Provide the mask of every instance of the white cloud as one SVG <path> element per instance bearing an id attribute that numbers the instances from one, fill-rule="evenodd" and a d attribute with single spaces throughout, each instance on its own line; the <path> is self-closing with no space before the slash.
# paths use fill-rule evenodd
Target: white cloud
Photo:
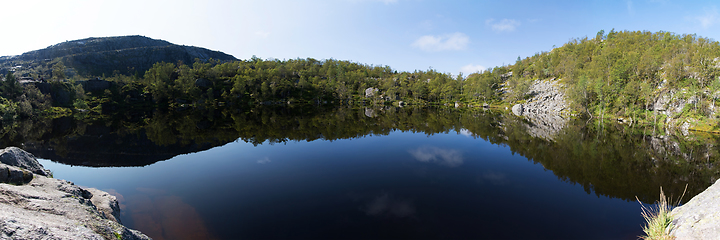
<path id="1" fill-rule="evenodd" d="M 469 64 L 462 67 L 460 72 L 466 75 L 478 72 L 481 72 L 487 69 L 487 68 L 481 65 L 477 65 Z"/>
<path id="2" fill-rule="evenodd" d="M 463 164 L 463 156 L 459 150 L 451 149 L 443 149 L 435 147 L 428 146 L 424 147 L 421 147 L 417 149 L 407 151 L 420 162 L 437 162 L 442 165 L 445 165 L 449 167 L 455 167 L 459 166 Z"/>
<path id="3" fill-rule="evenodd" d="M 455 32 L 457 33 L 448 34 L 439 36 L 427 35 L 421 37 L 411 44 L 413 45 L 411 46 L 419 48 L 425 51 L 435 51 L 458 50 L 464 50 L 469 42 L 469 38 L 465 33 Z"/>
<path id="4" fill-rule="evenodd" d="M 630 15 L 634 14 L 634 9 L 633 2 L 631 1 L 626 1 L 627 9 Z"/>
<path id="5" fill-rule="evenodd" d="M 714 25 L 719 22 L 720 22 L 720 17 L 718 13 L 718 11 L 716 7 L 712 7 L 711 9 L 707 9 L 705 10 L 705 14 L 697 17 L 695 19 L 699 22 L 702 27 L 702 28 L 706 29 Z"/>
<path id="6" fill-rule="evenodd" d="M 473 133 L 468 130 L 463 128 L 463 129 L 460 130 L 459 134 L 467 137 L 472 137 Z"/>
<path id="7" fill-rule="evenodd" d="M 514 31 L 517 27 L 521 25 L 520 21 L 512 19 L 503 19 L 499 21 L 494 21 L 496 20 L 491 18 L 491 19 L 486 20 L 486 25 L 490 26 L 492 30 L 499 32 L 510 32 Z"/>
<path id="8" fill-rule="evenodd" d="M 259 164 L 263 164 L 271 162 L 271 161 L 268 157 L 264 157 L 264 158 L 257 160 L 258 165 Z"/>

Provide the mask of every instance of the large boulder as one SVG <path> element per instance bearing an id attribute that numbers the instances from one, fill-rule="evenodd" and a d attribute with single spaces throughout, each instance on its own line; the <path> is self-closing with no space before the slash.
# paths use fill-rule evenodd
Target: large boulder
<path id="1" fill-rule="evenodd" d="M 675 226 L 671 233 L 678 239 L 720 239 L 720 179 L 706 190 L 694 197 L 688 202 L 682 206 L 676 208 L 671 212 L 674 217 L 673 223 Z"/>
<path id="2" fill-rule="evenodd" d="M 365 97 L 369 98 L 375 96 L 375 95 L 379 90 L 376 88 L 371 88 L 373 87 L 365 89 Z"/>
<path id="3" fill-rule="evenodd" d="M 43 167 L 36 159 L 33 155 L 19 148 L 15 147 L 10 147 L 0 150 L 0 162 L 4 164 L 28 170 L 30 172 L 44 176 L 47 176 L 51 173 Z"/>
<path id="4" fill-rule="evenodd" d="M 7 183 L 19 185 L 29 183 L 33 178 L 33 173 L 23 169 L 11 166 L 4 164 L 0 164 L 0 183 Z"/>
<path id="5" fill-rule="evenodd" d="M 513 114 L 515 114 L 517 116 L 522 116 L 524 109 L 523 104 L 517 104 L 513 106 L 512 109 Z"/>

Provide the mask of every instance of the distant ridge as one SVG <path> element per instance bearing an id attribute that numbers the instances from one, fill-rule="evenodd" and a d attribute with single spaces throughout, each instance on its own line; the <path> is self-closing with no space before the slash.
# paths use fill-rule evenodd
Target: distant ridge
<path id="1" fill-rule="evenodd" d="M 199 47 L 178 45 L 162 40 L 154 39 L 143 36 L 136 35 L 134 36 L 125 36 L 90 38 L 63 42 L 38 50 L 27 52 L 21 55 L 0 59 L 0 61 L 22 61 L 27 62 L 48 61 L 60 58 L 67 67 L 74 68 L 78 74 L 89 76 L 111 75 L 116 72 L 122 74 L 130 74 L 143 73 L 155 63 L 163 61 L 173 63 L 180 61 L 190 65 L 197 59 L 204 61 L 212 59 L 223 61 L 232 61 L 238 59 L 228 54 Z"/>

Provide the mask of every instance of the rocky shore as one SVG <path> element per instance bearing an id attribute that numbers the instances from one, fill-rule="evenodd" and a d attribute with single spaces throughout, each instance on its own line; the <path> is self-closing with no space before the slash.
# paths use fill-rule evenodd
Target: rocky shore
<path id="1" fill-rule="evenodd" d="M 141 232 L 129 229 L 120 223 L 119 215 L 120 211 L 117 199 L 106 192 L 90 188 L 82 188 L 68 181 L 52 178 L 51 173 L 42 166 L 33 155 L 13 146 L 0 150 L 0 239 L 151 239 Z"/>

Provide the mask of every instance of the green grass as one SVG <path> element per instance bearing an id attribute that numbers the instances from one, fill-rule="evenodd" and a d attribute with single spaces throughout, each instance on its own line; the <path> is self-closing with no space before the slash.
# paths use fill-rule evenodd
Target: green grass
<path id="1" fill-rule="evenodd" d="M 640 239 L 651 240 L 671 240 L 676 238 L 670 234 L 674 227 L 672 222 L 674 217 L 672 213 L 673 205 L 669 202 L 670 198 L 665 196 L 661 186 L 660 191 L 660 198 L 657 202 L 656 206 L 647 208 L 638 200 L 642 207 L 642 215 L 646 222 L 646 224 L 643 228 L 645 235 L 643 236 L 639 236 Z M 682 198 L 682 195 L 678 200 L 678 204 Z"/>

